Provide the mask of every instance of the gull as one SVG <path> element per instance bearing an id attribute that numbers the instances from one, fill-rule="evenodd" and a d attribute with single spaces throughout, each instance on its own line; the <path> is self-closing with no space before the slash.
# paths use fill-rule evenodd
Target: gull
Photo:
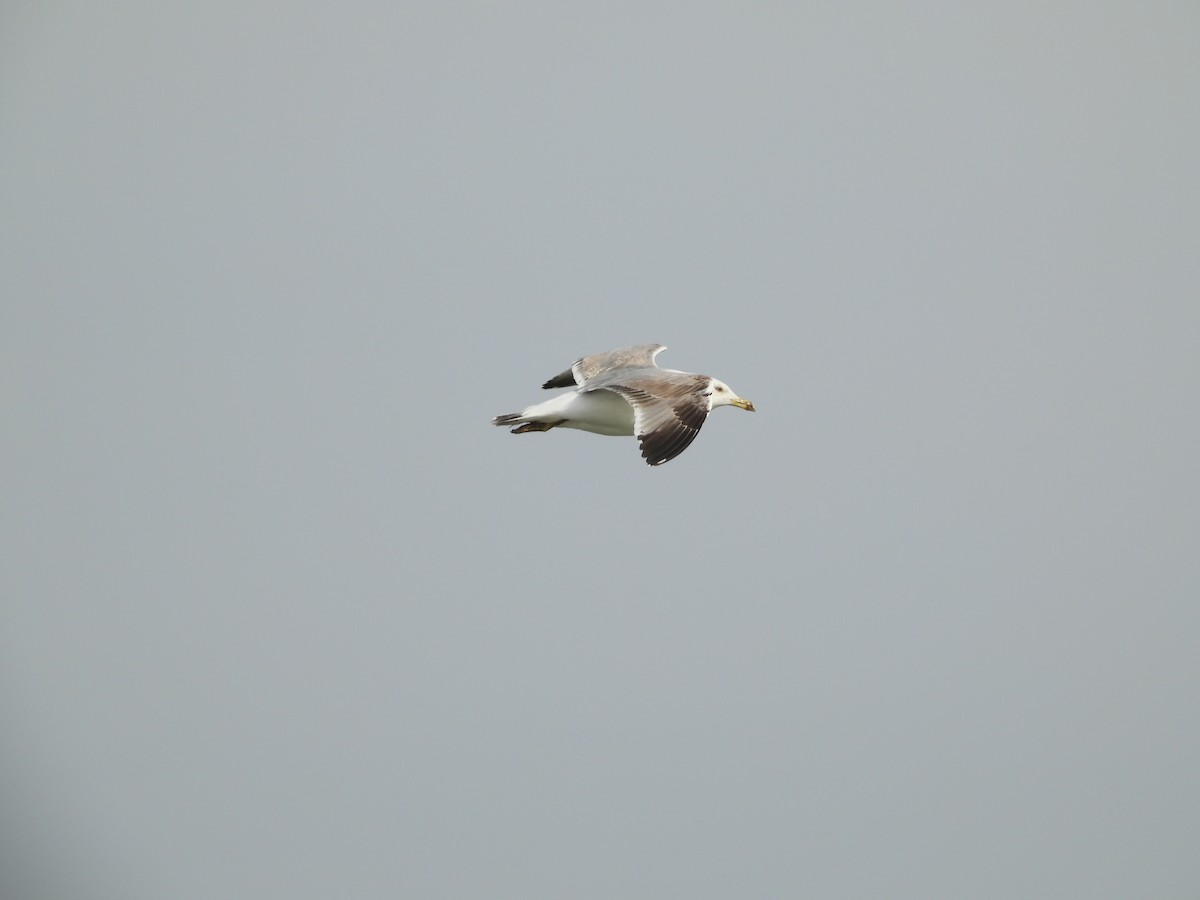
<path id="1" fill-rule="evenodd" d="M 645 461 L 653 467 L 675 458 L 692 443 L 712 408 L 730 405 L 754 412 L 754 404 L 733 392 L 724 382 L 709 376 L 658 368 L 654 360 L 666 347 L 660 344 L 646 344 L 581 357 L 567 370 L 542 384 L 544 389 L 572 387 L 569 391 L 515 413 L 497 416 L 491 421 L 498 426 L 516 425 L 511 434 L 549 431 L 556 427 L 574 428 L 603 435 L 636 435 Z"/>

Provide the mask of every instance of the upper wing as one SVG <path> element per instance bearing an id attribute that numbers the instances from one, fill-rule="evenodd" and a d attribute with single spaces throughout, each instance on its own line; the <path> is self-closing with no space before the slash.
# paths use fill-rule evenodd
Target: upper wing
<path id="1" fill-rule="evenodd" d="M 581 390 L 610 390 L 624 397 L 633 407 L 635 414 L 635 429 L 643 457 L 649 465 L 655 466 L 673 459 L 685 450 L 695 438 L 711 409 L 711 379 L 706 376 L 643 368 L 639 369 L 614 371 L 600 376 L 584 385 Z"/>
<path id="2" fill-rule="evenodd" d="M 614 369 L 656 367 L 654 357 L 667 348 L 662 344 L 646 344 L 586 356 L 574 362 L 570 369 L 561 373 L 543 384 L 544 389 L 567 387 L 582 385 L 589 380 Z"/>

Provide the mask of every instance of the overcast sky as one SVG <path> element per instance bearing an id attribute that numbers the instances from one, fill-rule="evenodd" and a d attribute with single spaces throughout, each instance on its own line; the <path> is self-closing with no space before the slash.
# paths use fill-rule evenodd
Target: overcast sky
<path id="1" fill-rule="evenodd" d="M 1200 881 L 1200 7 L 1165 3 L 90 3 L 14 1 L 0 11 L 0 259 L 4 556 L 0 605 L 0 885 L 5 900 L 280 898 L 1105 898 L 1198 896 Z M 488 421 L 548 396 L 538 386 L 584 354 L 647 341 L 668 344 L 660 365 L 719 376 L 759 410 L 718 409 L 684 455 L 651 470 L 633 440 L 562 431 L 513 437 Z"/>

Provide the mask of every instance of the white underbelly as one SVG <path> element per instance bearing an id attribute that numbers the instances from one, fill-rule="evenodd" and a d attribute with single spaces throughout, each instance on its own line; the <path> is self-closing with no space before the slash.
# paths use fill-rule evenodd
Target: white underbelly
<path id="1" fill-rule="evenodd" d="M 634 434 L 634 411 L 628 402 L 619 395 L 607 390 L 588 391 L 570 394 L 562 411 L 565 419 L 561 427 L 569 427 L 604 435 L 625 436 Z"/>

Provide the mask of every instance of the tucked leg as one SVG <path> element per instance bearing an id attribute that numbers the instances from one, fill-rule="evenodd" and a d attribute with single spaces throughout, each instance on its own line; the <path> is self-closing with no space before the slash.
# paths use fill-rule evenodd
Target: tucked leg
<path id="1" fill-rule="evenodd" d="M 551 422 L 531 422 L 525 423 L 516 428 L 512 429 L 511 433 L 515 434 L 519 434 L 531 432 L 545 432 L 561 424 L 567 420 L 564 419 Z"/>

